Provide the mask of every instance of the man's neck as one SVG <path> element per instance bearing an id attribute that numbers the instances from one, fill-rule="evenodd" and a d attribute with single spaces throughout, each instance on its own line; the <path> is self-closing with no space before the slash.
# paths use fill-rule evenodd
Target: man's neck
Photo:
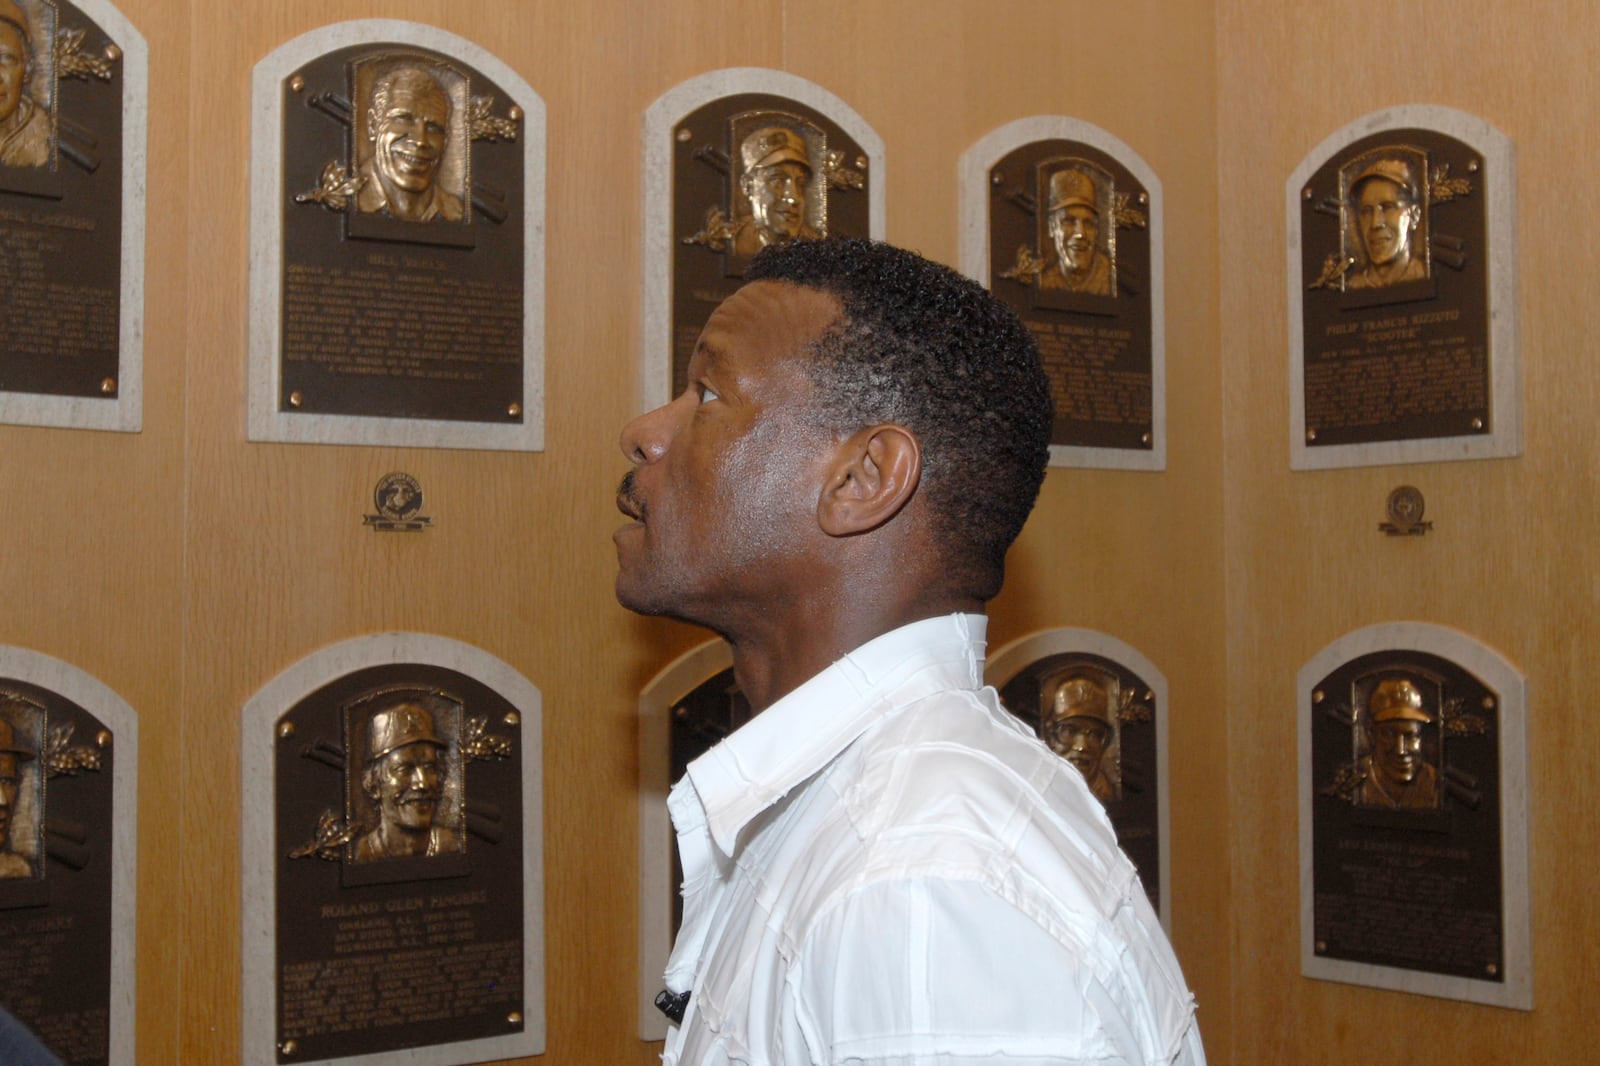
<path id="1" fill-rule="evenodd" d="M 735 680 L 754 713 L 759 713 L 852 651 L 886 633 L 915 622 L 956 613 L 983 614 L 984 604 L 979 600 L 949 598 L 908 603 L 893 611 L 873 612 L 837 612 L 832 619 L 800 618 L 792 624 L 771 625 L 727 638 L 733 650 Z"/>

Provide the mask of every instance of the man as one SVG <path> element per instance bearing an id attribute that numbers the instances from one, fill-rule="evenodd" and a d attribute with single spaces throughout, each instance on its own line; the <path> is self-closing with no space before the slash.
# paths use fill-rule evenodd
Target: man
<path id="1" fill-rule="evenodd" d="M 1046 684 L 1041 736 L 1052 750 L 1063 757 L 1079 771 L 1097 799 L 1108 804 L 1115 796 L 1115 787 L 1103 764 L 1105 750 L 1114 733 L 1107 693 L 1098 681 L 1083 673 L 1075 673 Z"/>
<path id="2" fill-rule="evenodd" d="M 10 719 L 0 715 L 0 879 L 24 878 L 33 876 L 33 866 L 27 858 L 14 850 L 13 822 L 18 802 L 22 766 L 35 758 L 34 752 L 18 739 L 16 728 Z M 5 700 L 0 706 L 17 707 L 13 701 Z"/>
<path id="3" fill-rule="evenodd" d="M 461 840 L 455 830 L 435 824 L 446 770 L 440 756 L 450 745 L 436 735 L 433 717 L 426 708 L 408 701 L 374 714 L 369 723 L 368 757 L 362 779 L 363 791 L 379 805 L 379 825 L 356 841 L 355 862 L 362 863 L 394 858 L 442 855 L 461 851 Z"/>
<path id="4" fill-rule="evenodd" d="M 1410 680 L 1399 678 L 1380 681 L 1373 689 L 1368 702 L 1369 717 L 1368 734 L 1371 747 L 1356 798 L 1357 805 L 1369 807 L 1412 809 L 1431 809 L 1438 806 L 1438 782 L 1436 769 L 1425 761 L 1422 751 L 1422 729 L 1434 719 L 1424 710 L 1422 693 Z"/>
<path id="5" fill-rule="evenodd" d="M 1040 288 L 1107 296 L 1113 295 L 1111 264 L 1099 245 L 1100 214 L 1097 187 L 1093 179 L 1082 170 L 1067 169 L 1054 172 L 1049 179 L 1047 227 L 1056 251 L 1055 269 L 1046 269 L 1040 276 Z"/>
<path id="6" fill-rule="evenodd" d="M 812 172 L 805 141 L 799 134 L 785 127 L 769 126 L 753 131 L 742 142 L 740 151 L 743 168 L 739 181 L 739 189 L 750 205 L 751 215 L 736 226 L 733 241 L 734 254 L 752 256 L 763 247 L 799 238 L 815 238 L 820 235 L 807 221 L 806 200 Z"/>
<path id="7" fill-rule="evenodd" d="M 419 67 L 399 67 L 379 77 L 374 85 L 368 114 L 367 135 L 372 145 L 372 156 L 359 169 L 364 180 L 357 195 L 357 209 L 365 213 L 384 212 L 398 219 L 415 222 L 462 221 L 465 209 L 462 199 L 440 186 L 437 180 L 447 144 L 452 105 L 448 95 L 433 76 Z"/>
<path id="8" fill-rule="evenodd" d="M 864 240 L 816 240 L 774 245 L 750 262 L 747 284 L 714 311 L 692 352 L 686 392 L 624 428 L 621 446 L 634 465 L 617 497 L 630 522 L 616 532 L 618 598 L 626 608 L 709 626 L 731 643 L 735 678 L 756 716 L 689 766 L 669 798 L 684 874 L 684 914 L 659 1004 L 679 1024 L 666 1041 L 666 1064 L 940 1063 L 1203 1063 L 1184 979 L 1135 874 L 1083 779 L 1004 710 L 982 680 L 986 601 L 1001 588 L 1005 552 L 1024 524 L 1044 475 L 1052 415 L 1048 385 L 1027 329 L 980 285 L 910 253 Z"/>
<path id="9" fill-rule="evenodd" d="M 26 94 L 32 70 L 32 44 L 26 15 L 15 0 L 0 0 L 0 164 L 16 167 L 45 167 L 51 163 L 52 121 L 48 111 Z"/>
<path id="10" fill-rule="evenodd" d="M 1415 249 L 1415 240 L 1423 216 L 1410 166 L 1396 159 L 1379 159 L 1367 166 L 1350 185 L 1351 208 L 1365 255 L 1366 264 L 1347 278 L 1346 289 L 1379 288 L 1427 277 L 1426 261 Z"/>

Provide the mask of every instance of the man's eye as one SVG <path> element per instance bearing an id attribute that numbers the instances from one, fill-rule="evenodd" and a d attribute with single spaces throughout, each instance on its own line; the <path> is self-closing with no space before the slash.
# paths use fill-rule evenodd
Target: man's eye
<path id="1" fill-rule="evenodd" d="M 719 399 L 719 395 L 712 389 L 704 383 L 698 383 L 696 386 L 700 403 L 707 403 Z"/>

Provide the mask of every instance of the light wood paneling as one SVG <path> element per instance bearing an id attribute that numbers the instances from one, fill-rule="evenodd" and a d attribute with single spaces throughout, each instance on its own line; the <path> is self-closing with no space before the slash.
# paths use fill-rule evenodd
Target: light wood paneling
<path id="1" fill-rule="evenodd" d="M 1585 190 L 1596 154 L 1596 78 L 1586 42 L 1600 30 L 1600 13 L 1587 3 L 1341 3 L 1285 7 L 1255 0 L 1222 0 L 1218 6 L 1218 102 L 1230 777 L 1226 818 L 1233 842 L 1234 1037 L 1229 1062 L 1333 1063 L 1420 1053 L 1435 1061 L 1579 1061 L 1589 1056 L 1583 1012 L 1596 974 L 1588 947 L 1600 934 L 1592 884 L 1600 742 L 1580 717 L 1597 680 L 1595 643 L 1600 630 L 1594 503 L 1600 468 L 1593 406 L 1600 380 L 1592 344 L 1600 313 L 1589 294 L 1597 253 L 1582 236 L 1599 209 Z M 1339 635 L 1375 621 L 1418 619 L 1454 626 L 1499 649 L 1528 675 L 1535 1012 L 1523 1013 L 1312 981 L 1298 977 L 1294 677 L 1298 666 Z M 1520 314 L 1526 448 L 1520 459 L 1291 474 L 1288 468 L 1283 183 L 1305 154 L 1328 134 L 1366 112 L 1401 103 L 1439 104 L 1474 113 L 1495 125 L 1516 144 L 1519 181 Z M 1376 529 L 1388 491 L 1406 482 L 1422 489 L 1435 531 L 1422 538 L 1387 539 Z"/>
<path id="2" fill-rule="evenodd" d="M 420 629 L 477 644 L 527 675 L 544 693 L 548 1054 L 551 1066 L 654 1062 L 656 1049 L 633 1038 L 636 890 L 634 704 L 644 680 L 704 634 L 627 615 L 612 600 L 613 487 L 625 468 L 615 433 L 634 412 L 639 305 L 640 116 L 652 100 L 683 80 L 722 66 L 767 65 L 807 77 L 850 102 L 887 142 L 890 238 L 950 263 L 957 255 L 956 160 L 973 141 L 1000 124 L 1029 114 L 1065 113 L 1100 125 L 1132 145 L 1163 179 L 1167 208 L 1169 470 L 1156 474 L 1054 470 L 1012 561 L 1012 582 L 994 606 L 993 644 L 1048 625 L 1090 625 L 1136 645 L 1171 682 L 1174 928 L 1215 1061 L 1227 1061 L 1233 1012 L 1259 1028 L 1259 1012 L 1229 982 L 1283 983 L 1282 970 L 1231 964 L 1234 935 L 1260 935 L 1256 904 L 1276 905 L 1275 869 L 1228 856 L 1234 817 L 1254 844 L 1286 827 L 1228 799 L 1235 761 L 1249 780 L 1261 742 L 1240 743 L 1244 713 L 1223 699 L 1227 640 L 1261 641 L 1253 615 L 1233 605 L 1300 572 L 1289 564 L 1224 599 L 1224 546 L 1240 546 L 1223 513 L 1265 501 L 1223 492 L 1223 454 L 1268 487 L 1287 480 L 1277 458 L 1259 458 L 1221 418 L 1241 404 L 1220 360 L 1217 45 L 1241 46 L 1248 4 L 1229 8 L 1232 42 L 1218 42 L 1211 0 L 1103 4 L 1090 21 L 1068 4 L 1026 0 L 1000 8 L 960 0 L 594 2 L 270 0 L 242 7 L 191 0 L 122 0 L 150 42 L 152 77 L 145 432 L 135 436 L 0 427 L 0 488 L 12 509 L 1 567 L 0 639 L 63 657 L 108 682 L 140 712 L 142 726 L 139 1014 L 140 1062 L 220 1064 L 239 1059 L 238 710 L 263 683 L 316 648 L 375 630 Z M 426 22 L 478 42 L 522 73 L 548 105 L 547 451 L 535 455 L 246 443 L 244 439 L 250 68 L 297 34 L 344 19 L 373 16 Z M 436 527 L 419 536 L 378 535 L 361 526 L 375 480 L 397 468 L 420 478 Z"/>

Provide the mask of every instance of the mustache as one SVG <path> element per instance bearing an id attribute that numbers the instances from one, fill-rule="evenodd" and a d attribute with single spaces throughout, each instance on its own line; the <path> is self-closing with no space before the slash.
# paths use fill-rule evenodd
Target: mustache
<path id="1" fill-rule="evenodd" d="M 636 476 L 638 470 L 631 470 L 622 478 L 617 491 L 617 498 L 619 509 L 640 521 L 647 520 L 647 508 L 644 500 L 637 495 Z"/>

